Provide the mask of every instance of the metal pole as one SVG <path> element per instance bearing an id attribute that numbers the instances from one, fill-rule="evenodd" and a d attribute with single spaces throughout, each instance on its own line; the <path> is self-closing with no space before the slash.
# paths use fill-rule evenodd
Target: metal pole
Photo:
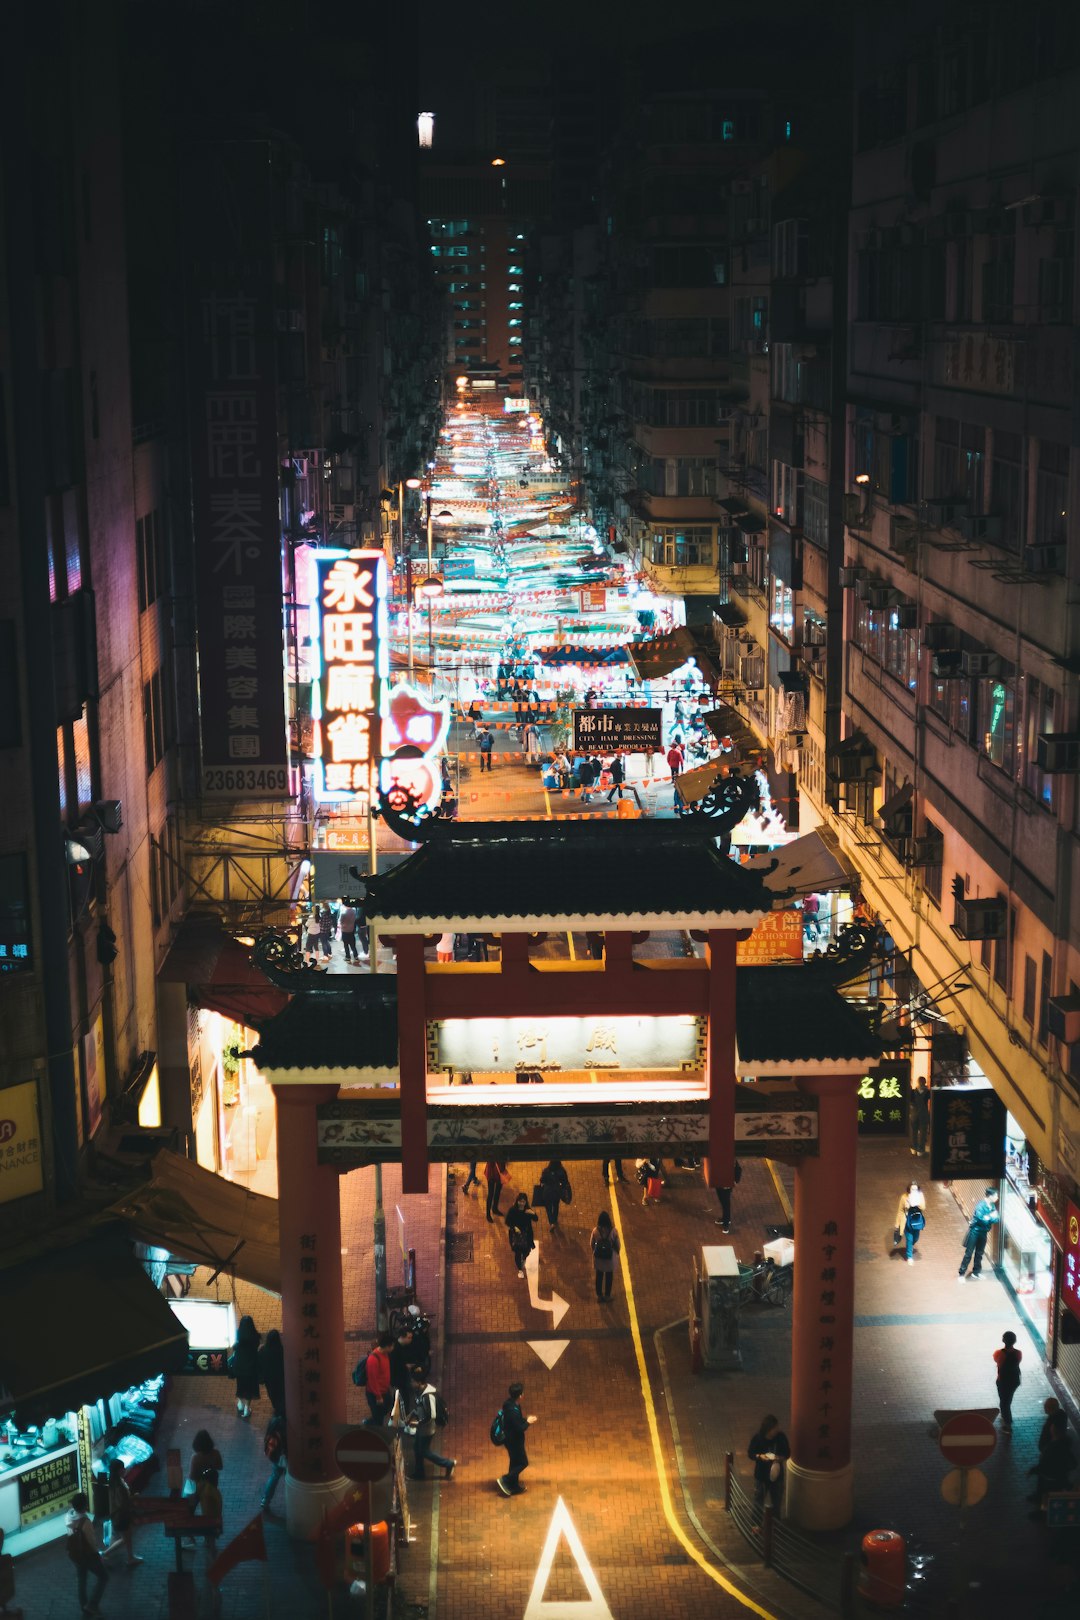
<path id="1" fill-rule="evenodd" d="M 404 484 L 403 480 L 398 481 L 398 520 L 399 542 L 399 556 L 404 549 Z"/>
<path id="2" fill-rule="evenodd" d="M 373 1227 L 376 1327 L 379 1334 L 387 1331 L 388 1323 L 386 1277 L 386 1227 L 383 1200 L 381 1163 L 375 1162 L 375 1206 Z"/>
<path id="3" fill-rule="evenodd" d="M 433 698 L 435 687 L 434 657 L 433 650 L 433 612 L 432 597 L 428 593 L 427 600 L 428 644 L 428 672 L 429 686 Z M 427 502 L 426 538 L 427 542 L 427 579 L 431 580 L 433 573 L 433 502 L 429 495 Z"/>
<path id="4" fill-rule="evenodd" d="M 412 558 L 411 554 L 412 544 L 410 539 L 409 547 L 406 557 L 407 612 L 408 634 L 408 675 L 410 684 L 414 684 L 414 638 L 413 615 L 414 608 Z"/>
<path id="5" fill-rule="evenodd" d="M 372 877 L 377 876 L 378 864 L 377 831 L 378 833 L 377 798 L 379 786 L 379 764 L 376 758 L 369 768 L 368 807 L 367 821 L 369 844 L 369 857 L 368 874 Z M 369 945 L 369 970 L 371 974 L 378 974 L 378 940 L 377 927 L 373 920 L 368 917 Z"/>
<path id="6" fill-rule="evenodd" d="M 365 1610 L 366 1620 L 375 1620 L 374 1564 L 373 1547 L 373 1488 L 370 1480 L 366 1486 L 366 1515 L 367 1519 L 365 1545 L 365 1563 L 366 1581 Z"/>

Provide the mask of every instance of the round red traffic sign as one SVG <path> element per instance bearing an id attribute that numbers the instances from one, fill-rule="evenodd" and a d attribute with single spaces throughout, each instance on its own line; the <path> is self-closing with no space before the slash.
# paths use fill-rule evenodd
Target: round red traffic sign
<path id="1" fill-rule="evenodd" d="M 991 1456 L 995 1448 L 997 1436 L 993 1422 L 978 1412 L 968 1412 L 954 1415 L 941 1427 L 939 1438 L 940 1450 L 947 1461 L 955 1467 L 964 1468 L 978 1467 Z"/>
<path id="2" fill-rule="evenodd" d="M 335 1449 L 336 1461 L 345 1477 L 356 1483 L 374 1483 L 386 1477 L 391 1465 L 391 1458 L 389 1446 L 382 1436 L 372 1429 L 356 1428 L 347 1431 L 338 1439 Z"/>

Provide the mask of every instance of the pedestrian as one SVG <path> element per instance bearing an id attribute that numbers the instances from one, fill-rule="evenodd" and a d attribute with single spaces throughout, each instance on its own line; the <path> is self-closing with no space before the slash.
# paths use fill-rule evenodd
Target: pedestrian
<path id="1" fill-rule="evenodd" d="M 564 750 L 560 748 L 554 756 L 553 763 L 559 788 L 564 790 L 570 786 L 571 776 L 571 769 L 570 762 Z"/>
<path id="2" fill-rule="evenodd" d="M 270 1475 L 264 1488 L 260 1509 L 264 1512 L 271 1512 L 271 1503 L 279 1483 L 287 1470 L 287 1431 L 284 1417 L 275 1412 L 268 1424 L 264 1439 L 264 1454 L 270 1468 Z"/>
<path id="3" fill-rule="evenodd" d="M 1010 1330 L 1002 1335 L 1002 1348 L 994 1352 L 994 1360 L 997 1367 L 996 1386 L 1000 1409 L 1002 1433 L 1012 1434 L 1012 1401 L 1021 1381 L 1021 1368 L 1022 1352 L 1016 1348 L 1016 1334 Z"/>
<path id="4" fill-rule="evenodd" d="M 554 1230 L 558 1226 L 559 1210 L 562 1203 L 570 1204 L 572 1197 L 572 1191 L 568 1175 L 560 1160 L 552 1159 L 541 1173 L 539 1184 L 541 1191 L 541 1201 L 547 1213 L 550 1229 Z"/>
<path id="5" fill-rule="evenodd" d="M 492 767 L 492 756 L 494 740 L 492 732 L 484 726 L 478 729 L 478 740 L 480 755 L 480 763 L 481 773 L 486 768 L 490 774 Z"/>
<path id="6" fill-rule="evenodd" d="M 217 1547 L 216 1530 L 221 1528 L 223 1516 L 223 1503 L 221 1493 L 218 1487 L 219 1472 L 212 1467 L 204 1470 L 197 1482 L 197 1489 L 192 1510 L 216 1528 L 205 1539 L 207 1547 L 211 1555 L 216 1555 Z"/>
<path id="7" fill-rule="evenodd" d="M 318 906 L 313 905 L 307 916 L 305 928 L 305 947 L 309 966 L 314 967 L 318 964 L 318 957 L 320 934 L 320 919 Z"/>
<path id="8" fill-rule="evenodd" d="M 223 1461 L 208 1430 L 202 1429 L 195 1434 L 192 1444 L 192 1451 L 184 1494 L 189 1495 L 196 1494 L 198 1481 L 207 1469 L 212 1468 L 219 1474 L 223 1468 Z"/>
<path id="9" fill-rule="evenodd" d="M 475 1184 L 478 1188 L 480 1184 L 480 1179 L 477 1173 L 477 1158 L 472 1158 L 469 1162 L 469 1169 L 466 1181 L 462 1187 L 463 1194 L 467 1194 L 471 1185 Z M 471 1077 L 469 1082 L 462 1081 L 462 1083 L 471 1083 Z"/>
<path id="10" fill-rule="evenodd" d="M 240 1321 L 237 1332 L 237 1339 L 228 1363 L 228 1371 L 236 1379 L 236 1405 L 238 1415 L 245 1419 L 250 1417 L 250 1402 L 259 1397 L 258 1356 L 260 1341 L 259 1333 L 251 1317 L 246 1315 Z"/>
<path id="11" fill-rule="evenodd" d="M 508 1452 L 508 1464 L 506 1473 L 497 1479 L 496 1484 L 501 1493 L 508 1497 L 524 1493 L 526 1488 L 520 1484 L 520 1475 L 529 1464 L 524 1441 L 528 1428 L 536 1423 L 536 1415 L 523 1416 L 519 1402 L 525 1387 L 520 1381 L 509 1385 L 508 1396 L 501 1408 L 503 1442 Z"/>
<path id="12" fill-rule="evenodd" d="M 502 1188 L 509 1178 L 507 1162 L 491 1160 L 485 1164 L 484 1177 L 487 1184 L 486 1215 L 487 1222 L 493 1222 L 495 1215 L 501 1215 L 500 1202 Z"/>
<path id="13" fill-rule="evenodd" d="M 1068 1432 L 1067 1416 L 1063 1410 L 1057 1410 L 1047 1420 L 1049 1436 L 1044 1446 L 1040 1439 L 1040 1457 L 1035 1469 L 1036 1477 L 1036 1490 L 1031 1499 L 1041 1506 L 1047 1493 L 1070 1490 L 1072 1472 L 1076 1469 L 1076 1456 Z"/>
<path id="14" fill-rule="evenodd" d="M 584 756 L 577 762 L 576 769 L 577 778 L 581 791 L 581 803 L 586 804 L 591 802 L 591 792 L 596 780 L 596 771 L 592 760 L 588 756 Z"/>
<path id="15" fill-rule="evenodd" d="M 358 964 L 357 945 L 356 941 L 357 917 L 356 907 L 346 897 L 342 902 L 339 918 L 339 926 L 345 959 Z"/>
<path id="16" fill-rule="evenodd" d="M 894 1248 L 898 1248 L 903 1239 L 907 1263 L 914 1264 L 914 1250 L 918 1243 L 920 1235 L 926 1224 L 925 1209 L 925 1196 L 917 1182 L 911 1181 L 900 1195 L 894 1222 L 893 1237 Z"/>
<path id="17" fill-rule="evenodd" d="M 620 1182 L 626 1182 L 623 1172 L 621 1159 L 606 1159 L 602 1161 L 602 1175 L 605 1186 L 609 1181 L 609 1166 L 614 1163 L 616 1179 Z"/>
<path id="18" fill-rule="evenodd" d="M 418 1348 L 411 1328 L 401 1328 L 390 1350 L 390 1369 L 391 1383 L 403 1415 L 407 1412 L 412 1396 L 412 1373 L 418 1362 Z"/>
<path id="19" fill-rule="evenodd" d="M 388 1332 L 382 1332 L 365 1359 L 365 1392 L 371 1416 L 364 1422 L 364 1426 L 384 1426 L 389 1420 L 394 1402 L 391 1363 L 391 1353 L 394 1343 L 393 1335 Z"/>
<path id="20" fill-rule="evenodd" d="M 1060 1404 L 1055 1397 L 1048 1397 L 1043 1403 L 1044 1421 L 1037 1443 L 1037 1448 L 1040 1455 L 1052 1436 L 1052 1425 L 1051 1420 L 1056 1412 L 1061 1410 Z M 1035 1473 L 1037 1469 L 1037 1464 L 1030 1469 L 1028 1473 Z"/>
<path id="21" fill-rule="evenodd" d="M 725 1234 L 730 1233 L 732 1221 L 731 1205 L 733 1186 L 717 1187 L 716 1191 L 721 1210 L 721 1216 L 713 1222 L 720 1226 Z M 733 1183 L 737 1184 L 741 1181 L 742 1173 L 742 1167 L 740 1162 L 736 1159 L 733 1170 Z"/>
<path id="22" fill-rule="evenodd" d="M 930 1119 L 930 1092 L 925 1078 L 920 1076 L 910 1098 L 909 1115 L 911 1139 L 911 1153 L 916 1156 L 925 1155 L 928 1136 Z"/>
<path id="23" fill-rule="evenodd" d="M 977 1203 L 970 1221 L 958 1275 L 961 1282 L 966 1280 L 965 1274 L 970 1264 L 972 1280 L 978 1280 L 981 1274 L 983 1257 L 988 1237 L 993 1226 L 999 1222 L 1000 1214 L 997 1206 L 999 1195 L 997 1187 L 986 1187 L 983 1199 Z"/>
<path id="24" fill-rule="evenodd" d="M 659 1201 L 663 1184 L 660 1159 L 653 1157 L 636 1160 L 636 1172 L 639 1183 L 642 1187 L 642 1205 L 649 1203 L 655 1206 Z"/>
<path id="25" fill-rule="evenodd" d="M 666 759 L 671 776 L 672 783 L 674 788 L 685 764 L 685 754 L 681 738 L 678 734 L 676 734 L 666 754 Z"/>
<path id="26" fill-rule="evenodd" d="M 447 931 L 442 933 L 437 942 L 436 955 L 438 963 L 452 963 L 454 959 L 454 932 Z"/>
<path id="27" fill-rule="evenodd" d="M 615 753 L 607 765 L 611 780 L 611 788 L 607 795 L 607 802 L 611 802 L 612 798 L 617 795 L 621 801 L 622 791 L 625 778 L 625 768 L 621 754 Z"/>
<path id="28" fill-rule="evenodd" d="M 323 957 L 328 960 L 332 957 L 333 951 L 332 941 L 336 926 L 334 915 L 328 903 L 324 902 L 319 913 L 319 942 Z"/>
<path id="29" fill-rule="evenodd" d="M 446 1480 L 452 1478 L 457 1460 L 443 1457 L 431 1449 L 437 1426 L 445 1426 L 445 1417 L 442 1425 L 438 1424 L 440 1409 L 445 1412 L 434 1385 L 427 1381 L 426 1374 L 416 1371 L 413 1375 L 413 1404 L 409 1418 L 409 1427 L 414 1435 L 414 1458 L 412 1479 L 422 1480 L 426 1479 L 425 1464 L 429 1459 L 434 1466 L 444 1468 Z"/>
<path id="30" fill-rule="evenodd" d="M 259 1382 L 265 1389 L 274 1414 L 285 1417 L 285 1383 L 284 1350 L 280 1331 L 271 1328 L 258 1352 L 256 1364 Z"/>
<path id="31" fill-rule="evenodd" d="M 121 1547 L 126 1551 L 126 1567 L 130 1569 L 142 1563 L 144 1559 L 134 1554 L 133 1539 L 135 1513 L 133 1496 L 125 1477 L 125 1467 L 122 1460 L 117 1458 L 110 1462 L 108 1484 L 109 1516 L 111 1524 L 110 1545 L 102 1557 L 109 1557 Z"/>
<path id="32" fill-rule="evenodd" d="M 590 1243 L 594 1260 L 596 1298 L 605 1302 L 611 1298 L 615 1256 L 620 1253 L 620 1239 L 607 1212 L 600 1212 L 590 1237 Z"/>
<path id="33" fill-rule="evenodd" d="M 780 1428 L 778 1419 L 773 1414 L 766 1414 L 749 1444 L 748 1455 L 754 1463 L 754 1504 L 757 1509 L 762 1509 L 767 1492 L 774 1512 L 779 1512 L 783 1489 L 784 1465 L 790 1456 L 790 1448 L 787 1437 Z"/>
<path id="34" fill-rule="evenodd" d="M 538 1219 L 537 1214 L 529 1208 L 526 1193 L 520 1193 L 516 1198 L 514 1204 L 504 1218 L 509 1232 L 509 1238 L 519 1277 L 524 1277 L 526 1260 L 535 1246 L 534 1226 Z"/>
<path id="35" fill-rule="evenodd" d="M 89 1501 L 86 1494 L 79 1492 L 70 1501 L 70 1510 L 66 1518 L 67 1548 L 69 1559 L 76 1566 L 78 1598 L 83 1615 L 96 1616 L 100 1613 L 99 1605 L 109 1578 L 102 1556 L 95 1530 L 89 1516 Z M 88 1578 L 92 1573 L 95 1578 L 95 1589 L 92 1597 L 88 1597 Z"/>
<path id="36" fill-rule="evenodd" d="M 524 728 L 522 736 L 526 762 L 533 763 L 539 759 L 541 748 L 539 730 L 533 722 L 529 721 Z"/>

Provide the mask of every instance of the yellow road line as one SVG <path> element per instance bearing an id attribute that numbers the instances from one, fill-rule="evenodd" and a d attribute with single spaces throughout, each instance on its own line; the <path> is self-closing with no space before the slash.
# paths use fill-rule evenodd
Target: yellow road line
<path id="1" fill-rule="evenodd" d="M 683 1529 L 674 1509 L 661 1443 L 658 1420 L 646 1363 L 638 1318 L 623 1226 L 620 1261 L 641 1390 L 646 1411 L 664 1515 L 670 1529 L 684 1550 L 709 1577 L 742 1606 L 763 1620 L 778 1620 L 778 1617 L 738 1589 L 729 1578 L 707 1559 Z"/>
<path id="2" fill-rule="evenodd" d="M 766 1159 L 766 1164 L 773 1183 L 776 1194 L 788 1223 L 794 1224 L 794 1213 L 789 1200 L 786 1189 L 776 1167 L 775 1163 L 770 1159 Z"/>
<path id="3" fill-rule="evenodd" d="M 574 944 L 572 931 L 568 931 L 567 936 L 569 948 L 569 952 L 571 961 L 576 961 L 576 954 Z"/>

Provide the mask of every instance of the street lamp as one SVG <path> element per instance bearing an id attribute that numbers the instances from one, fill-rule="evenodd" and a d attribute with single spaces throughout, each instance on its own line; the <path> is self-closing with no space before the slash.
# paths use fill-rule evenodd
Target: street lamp
<path id="1" fill-rule="evenodd" d="M 416 588 L 417 599 L 425 599 L 427 606 L 428 642 L 428 655 L 429 677 L 432 692 L 434 696 L 434 666 L 432 605 L 434 600 L 444 593 L 444 581 L 438 574 L 430 573 Z"/>

